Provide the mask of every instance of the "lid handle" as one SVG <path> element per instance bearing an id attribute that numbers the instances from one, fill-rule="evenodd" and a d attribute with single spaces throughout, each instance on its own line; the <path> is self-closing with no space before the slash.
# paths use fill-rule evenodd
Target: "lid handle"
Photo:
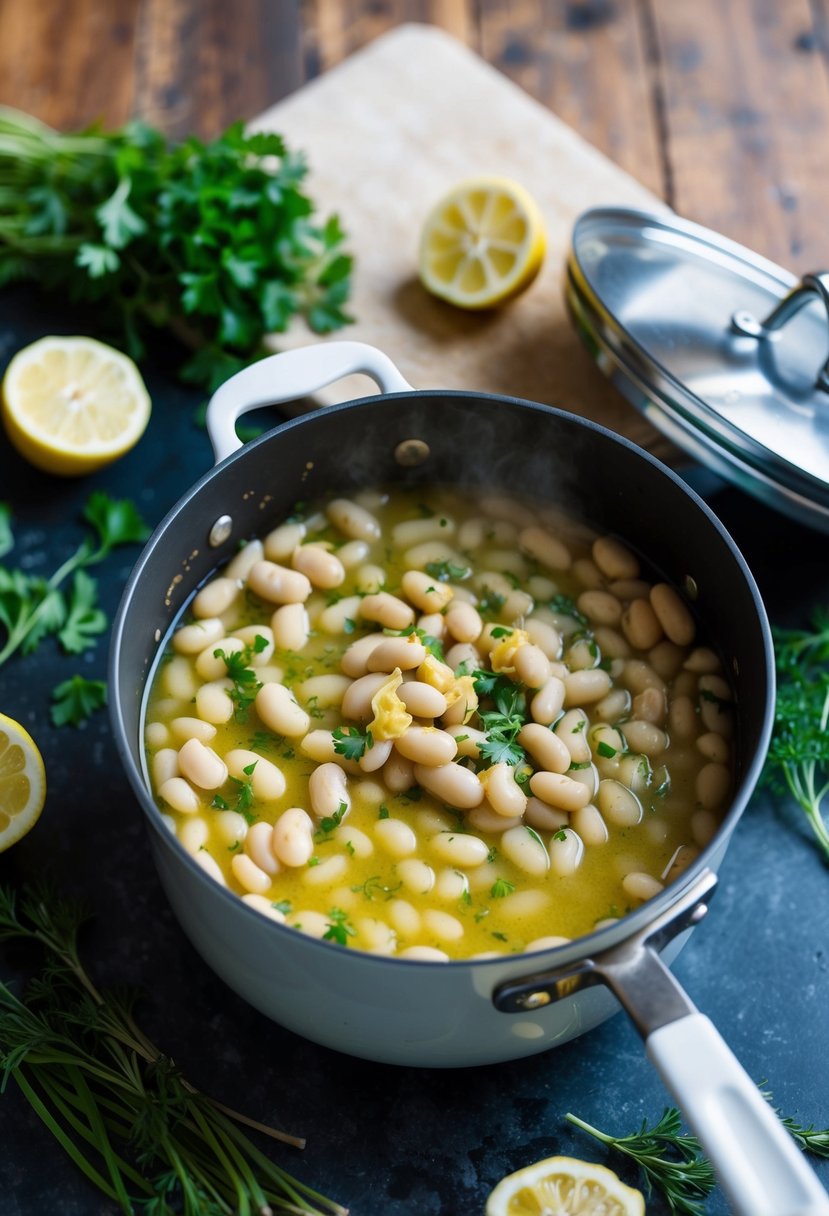
<path id="1" fill-rule="evenodd" d="M 751 312 L 740 310 L 736 311 L 731 318 L 731 328 L 742 336 L 762 340 L 770 339 L 816 295 L 823 301 L 829 320 L 829 272 L 806 273 L 799 283 L 786 294 L 763 321 L 758 321 Z M 816 376 L 815 387 L 829 393 L 829 358 Z"/>

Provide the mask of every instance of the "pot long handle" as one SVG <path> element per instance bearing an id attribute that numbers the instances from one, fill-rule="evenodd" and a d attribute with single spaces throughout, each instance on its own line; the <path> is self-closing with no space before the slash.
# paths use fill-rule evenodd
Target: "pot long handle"
<path id="1" fill-rule="evenodd" d="M 217 464 L 243 445 L 236 433 L 236 422 L 241 415 L 256 408 L 304 397 L 350 374 L 364 373 L 373 379 L 383 392 L 411 391 L 411 387 L 390 359 L 379 350 L 367 344 L 347 340 L 310 345 L 267 357 L 242 370 L 219 387 L 210 400 L 207 411 L 207 427 Z"/>
<path id="2" fill-rule="evenodd" d="M 738 1212 L 759 1216 L 829 1216 L 829 1197 L 800 1151 L 754 1083 L 739 1064 L 710 1020 L 696 1011 L 653 1031 L 646 1040 L 646 1052 L 666 1085 L 679 1102 L 688 1123 L 703 1143 L 722 1185 Z"/>
<path id="3" fill-rule="evenodd" d="M 632 1019 L 646 1043 L 646 1051 L 704 1147 L 737 1216 L 829 1216 L 829 1197 L 794 1141 L 708 1019 L 700 1014 L 657 952 L 674 937 L 703 919 L 717 882 L 713 873 L 704 870 L 678 898 L 640 931 L 605 950 L 573 964 L 500 983 L 492 995 L 497 1008 L 510 1014 L 536 1009 L 590 985 L 603 984 L 610 988 Z"/>

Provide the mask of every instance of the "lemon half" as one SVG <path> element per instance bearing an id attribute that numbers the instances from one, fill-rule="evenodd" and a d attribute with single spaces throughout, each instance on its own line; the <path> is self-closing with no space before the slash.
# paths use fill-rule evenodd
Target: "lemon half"
<path id="1" fill-rule="evenodd" d="M 45 801 L 46 789 L 45 769 L 40 752 L 28 732 L 14 720 L 0 713 L 0 853 L 11 846 L 31 829 L 39 817 Z"/>
<path id="2" fill-rule="evenodd" d="M 642 1193 L 623 1184 L 616 1174 L 604 1166 L 567 1157 L 551 1157 L 524 1168 L 502 1179 L 488 1197 L 484 1216 L 644 1216 L 645 1207 Z"/>
<path id="3" fill-rule="evenodd" d="M 525 188 L 509 179 L 482 177 L 461 182 L 438 203 L 427 217 L 422 231 L 419 258 L 419 273 L 424 286 L 432 293 L 464 309 L 485 309 L 504 303 L 524 290 L 536 276 L 542 264 L 546 248 L 544 224 L 537 204 Z"/>
<path id="4" fill-rule="evenodd" d="M 136 365 L 128 357 L 101 342 L 85 337 L 50 337 L 44 337 L 19 351 L 10 361 L 2 385 L 2 411 L 9 440 L 28 461 L 44 471 L 66 476 L 84 475 L 108 464 L 129 450 L 141 436 L 150 417 L 150 398 Z"/>

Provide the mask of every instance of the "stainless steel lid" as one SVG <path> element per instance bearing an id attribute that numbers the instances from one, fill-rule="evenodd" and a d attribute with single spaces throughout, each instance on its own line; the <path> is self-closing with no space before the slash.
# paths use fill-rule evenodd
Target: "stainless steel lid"
<path id="1" fill-rule="evenodd" d="M 596 208 L 583 213 L 574 228 L 566 278 L 566 295 L 573 321 L 600 366 L 658 429 L 702 462 L 762 500 L 805 523 L 829 532 L 829 274 L 807 275 L 799 282 L 787 271 L 714 232 L 676 217 L 619 208 Z"/>

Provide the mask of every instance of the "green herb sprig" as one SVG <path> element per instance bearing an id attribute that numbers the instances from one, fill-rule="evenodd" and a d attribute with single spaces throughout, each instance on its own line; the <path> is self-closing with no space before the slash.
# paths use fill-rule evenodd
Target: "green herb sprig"
<path id="1" fill-rule="evenodd" d="M 78 655 L 95 644 L 95 640 L 107 627 L 106 615 L 96 606 L 97 592 L 95 582 L 84 570 L 103 561 L 118 546 L 145 541 L 150 532 L 130 500 L 113 500 L 104 492 L 96 491 L 89 498 L 83 512 L 83 518 L 92 532 L 49 578 L 29 574 L 22 570 L 0 565 L 0 626 L 6 633 L 0 651 L 0 667 L 19 650 L 24 654 L 32 653 L 47 636 L 56 636 L 65 651 Z M 11 549 L 13 541 L 6 511 L 3 532 L 5 553 Z M 72 583 L 69 592 L 62 589 L 71 577 Z"/>
<path id="2" fill-rule="evenodd" d="M 481 758 L 490 764 L 505 763 L 515 766 L 522 764 L 526 759 L 526 753 L 515 740 L 527 720 L 526 697 L 522 689 L 507 677 L 481 669 L 473 672 L 473 685 L 479 697 L 491 700 L 494 708 L 478 710 L 481 727 L 488 737 L 478 745 Z"/>
<path id="3" fill-rule="evenodd" d="M 50 714 L 54 726 L 68 725 L 79 726 L 89 718 L 94 712 L 107 704 L 107 686 L 105 681 L 86 678 L 77 674 L 60 684 L 53 690 Z"/>
<path id="4" fill-rule="evenodd" d="M 254 669 L 249 666 L 254 656 L 262 653 L 268 645 L 267 639 L 258 633 L 251 644 L 245 644 L 240 651 L 225 651 L 220 647 L 213 651 L 214 657 L 219 658 L 225 663 L 228 678 L 232 681 L 233 687 L 228 693 L 234 704 L 234 720 L 239 724 L 247 721 L 250 708 L 262 686 Z"/>
<path id="5" fill-rule="evenodd" d="M 141 1030 L 134 1017 L 135 995 L 120 989 L 99 990 L 79 957 L 78 933 L 88 914 L 78 903 L 60 899 L 44 887 L 25 891 L 19 901 L 9 887 L 0 887 L 0 942 L 19 938 L 44 949 L 46 964 L 20 999 L 6 983 L 0 983 L 0 1063 L 4 1086 L 14 1080 L 42 1122 L 91 1183 L 128 1216 L 140 1210 L 158 1216 L 227 1216 L 231 1214 L 324 1213 L 347 1216 L 346 1209 L 312 1190 L 269 1160 L 243 1132 L 240 1123 L 300 1147 L 304 1142 L 251 1120 L 199 1092 L 184 1078 L 176 1066 Z"/>
<path id="6" fill-rule="evenodd" d="M 829 623 L 829 609 L 819 609 L 814 613 L 810 630 L 773 630 L 777 679 L 777 694 L 773 734 L 764 772 L 764 780 L 779 792 L 790 794 L 802 810 L 827 861 L 829 861 L 829 830 L 822 811 L 823 800 L 829 790 Z"/>
<path id="7" fill-rule="evenodd" d="M 65 135 L 14 109 L 0 108 L 0 285 L 26 278 L 67 300 L 84 302 L 134 357 L 141 357 L 149 335 L 156 329 L 173 329 L 196 352 L 182 370 L 182 377 L 211 390 L 261 352 L 264 334 L 284 331 L 293 316 L 301 315 L 313 331 L 324 334 L 345 324 L 352 258 L 343 251 L 344 236 L 337 217 L 313 223 L 313 203 L 300 187 L 308 171 L 303 155 L 290 151 L 277 133 L 246 134 L 240 122 L 208 144 L 191 138 L 176 146 L 149 125 L 134 121 L 111 133 L 96 129 Z"/>

